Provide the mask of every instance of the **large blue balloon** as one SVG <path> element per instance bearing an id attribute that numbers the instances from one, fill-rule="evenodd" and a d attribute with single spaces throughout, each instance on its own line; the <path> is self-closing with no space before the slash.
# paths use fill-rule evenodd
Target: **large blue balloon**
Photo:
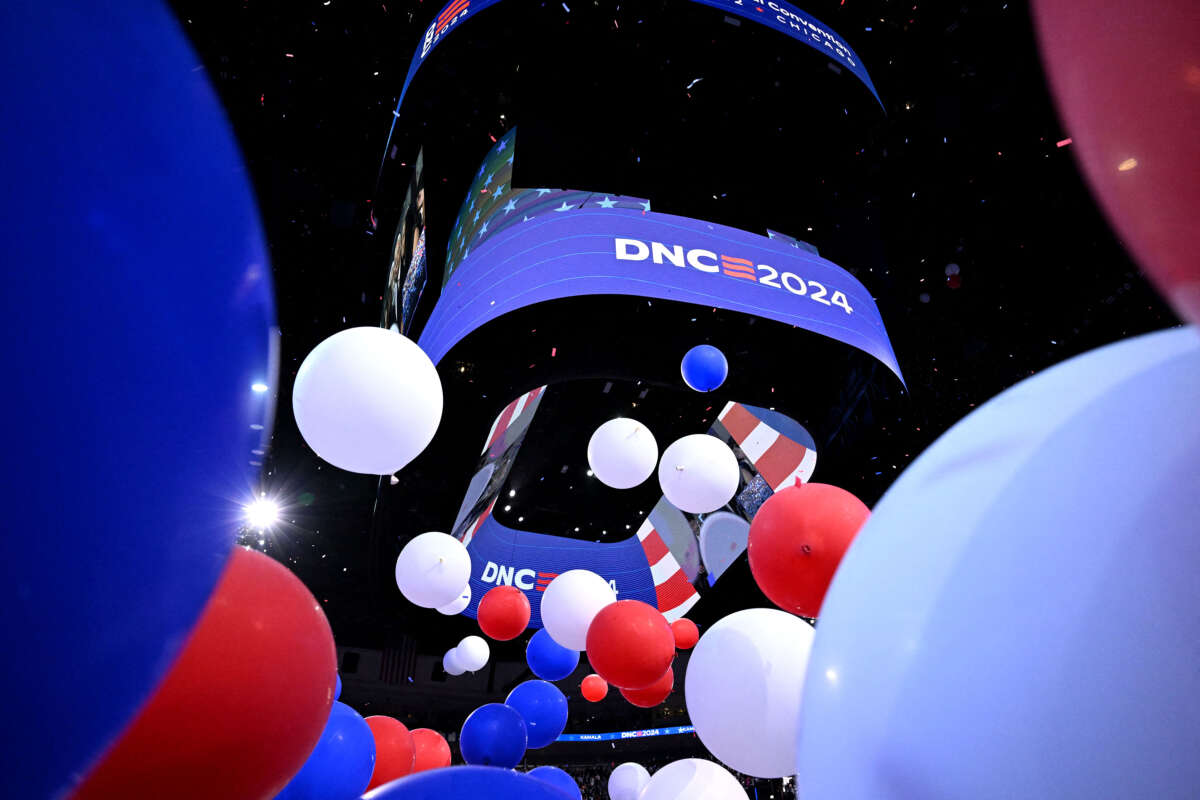
<path id="1" fill-rule="evenodd" d="M 520 684 L 512 690 L 504 702 L 517 711 L 525 721 L 528 733 L 528 748 L 533 749 L 542 748 L 552 743 L 564 731 L 568 716 L 568 705 L 564 694 L 553 684 L 540 680 L 530 680 Z"/>
<path id="2" fill-rule="evenodd" d="M 531 638 L 527 646 L 526 653 L 528 665 L 533 673 L 544 680 L 555 681 L 563 679 L 571 675 L 579 664 L 579 652 L 563 647 L 553 640 L 545 629 L 539 629 Z"/>
<path id="3" fill-rule="evenodd" d="M 0 769 L 6 797 L 56 797 L 80 776 L 137 711 L 169 668 L 203 609 L 224 567 L 260 462 L 276 386 L 269 355 L 273 309 L 268 262 L 244 165 L 203 68 L 165 6 L 149 0 L 104 5 L 66 0 L 11 0 L 0 4 L 0 103 L 7 121 L 0 129 L 3 158 L 0 318 L 0 379 L 4 387 L 5 427 L 0 504 L 4 509 L 0 578 L 6 597 L 0 628 L 4 685 L 11 687 L 0 748 Z"/>
<path id="4" fill-rule="evenodd" d="M 1191 798 L 1200 786 L 1200 579 L 1200 522 L 1200 337 L 1193 327 L 1138 337 L 1070 360 L 1017 385 L 970 414 L 925 451 L 887 492 L 845 556 L 825 598 L 802 697 L 797 783 L 812 800 L 931 800 L 935 798 Z"/>
<path id="5" fill-rule="evenodd" d="M 557 788 L 573 800 L 582 800 L 582 793 L 576 781 L 566 772 L 558 767 L 550 766 L 542 766 L 530 770 L 527 774 L 531 777 L 535 778 Z"/>
<path id="6" fill-rule="evenodd" d="M 568 796 L 559 788 L 529 775 L 502 768 L 481 766 L 456 766 L 419 773 L 390 782 L 364 795 L 363 800 L 567 800 Z"/>
<path id="7" fill-rule="evenodd" d="M 375 741 L 370 728 L 361 715 L 345 704 L 334 702 L 327 723 L 319 741 L 306 762 L 275 800 L 356 800 L 368 786 L 373 772 L 376 756 Z"/>
<path id="8" fill-rule="evenodd" d="M 460 733 L 459 745 L 464 761 L 471 765 L 514 767 L 520 762 L 527 748 L 527 728 L 521 714 L 506 704 L 490 703 L 477 708 L 465 720 Z"/>
<path id="9" fill-rule="evenodd" d="M 724 382 L 728 374 L 728 363 L 724 354 L 718 349 L 710 345 L 699 345 L 686 352 L 681 364 L 681 374 L 686 384 L 695 391 L 706 392 L 713 391 Z"/>

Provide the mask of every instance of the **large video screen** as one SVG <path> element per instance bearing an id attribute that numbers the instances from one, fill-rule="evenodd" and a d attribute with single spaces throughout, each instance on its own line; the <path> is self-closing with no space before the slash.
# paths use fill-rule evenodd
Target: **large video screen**
<path id="1" fill-rule="evenodd" d="M 425 194 L 423 180 L 423 149 L 415 160 L 413 176 L 407 191 L 393 241 L 381 323 L 383 327 L 396 327 L 402 334 L 408 334 L 427 281 L 428 267 L 426 240 Z"/>

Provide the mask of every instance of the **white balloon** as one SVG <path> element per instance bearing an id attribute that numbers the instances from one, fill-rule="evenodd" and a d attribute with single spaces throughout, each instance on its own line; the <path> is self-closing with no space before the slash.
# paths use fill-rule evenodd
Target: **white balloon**
<path id="1" fill-rule="evenodd" d="M 656 439 L 647 427 L 636 420 L 628 418 L 616 418 L 606 422 L 596 429 L 589 441 L 587 452 L 588 463 L 596 478 L 606 485 L 618 489 L 629 489 L 642 483 L 653 474 L 658 458 L 658 449 Z"/>
<path id="2" fill-rule="evenodd" d="M 442 387 L 435 366 L 420 347 L 395 331 L 374 327 L 357 327 L 340 331 L 321 342 L 308 354 L 297 372 L 293 392 L 293 407 L 296 423 L 308 445 L 324 460 L 337 467 L 356 473 L 387 475 L 402 469 L 430 443 L 438 427 L 443 409 Z"/>
<path id="3" fill-rule="evenodd" d="M 421 607 L 436 608 L 455 602 L 468 585 L 471 567 L 470 557 L 465 547 L 454 537 L 438 532 L 429 532 L 416 536 L 405 545 L 398 557 L 395 569 L 396 582 L 403 595 L 411 602 Z"/>
<path id="4" fill-rule="evenodd" d="M 731 449 L 717 437 L 706 434 L 693 434 L 678 439 L 664 451 L 658 470 L 659 481 L 666 499 L 681 510 L 690 513 L 709 513 L 727 504 L 737 492 L 741 476 L 736 457 Z"/>
<path id="5" fill-rule="evenodd" d="M 608 782 L 608 791 L 610 800 L 638 800 L 641 792 L 650 779 L 650 774 L 646 768 L 636 762 L 626 762 L 617 766 L 610 775 Z"/>
<path id="6" fill-rule="evenodd" d="M 574 569 L 563 573 L 554 578 L 547 587 L 541 599 L 540 610 L 543 625 L 552 639 L 564 647 L 578 651 L 585 651 L 587 631 L 596 614 L 604 607 L 616 601 L 615 592 L 602 577 L 588 570 Z"/>
<path id="7" fill-rule="evenodd" d="M 455 615 L 459 614 L 469 605 L 472 595 L 471 589 L 468 584 L 459 597 L 450 603 L 437 607 L 438 612 L 445 615 Z"/>
<path id="8" fill-rule="evenodd" d="M 458 660 L 457 655 L 456 648 L 452 648 L 445 653 L 442 664 L 444 671 L 450 675 L 457 676 L 464 674 L 465 670 Z"/>
<path id="9" fill-rule="evenodd" d="M 476 672 L 485 666 L 490 656 L 490 649 L 486 641 L 481 637 L 472 635 L 466 637 L 460 642 L 455 651 L 457 661 L 467 672 Z"/>
<path id="10" fill-rule="evenodd" d="M 709 752 L 732 769 L 760 778 L 776 778 L 794 774 L 801 695 L 814 635 L 813 628 L 796 616 L 776 609 L 755 608 L 739 611 L 722 618 L 706 630 L 691 654 L 685 677 L 685 703 L 695 731 Z"/>
<path id="11" fill-rule="evenodd" d="M 644 788 L 638 800 L 748 800 L 744 789 L 735 777 L 716 763 L 700 759 L 683 759 L 671 763 L 654 773 Z"/>
<path id="12" fill-rule="evenodd" d="M 750 523 L 736 514 L 728 512 L 716 512 L 705 518 L 700 528 L 699 542 L 701 557 L 713 582 L 746 550 Z"/>

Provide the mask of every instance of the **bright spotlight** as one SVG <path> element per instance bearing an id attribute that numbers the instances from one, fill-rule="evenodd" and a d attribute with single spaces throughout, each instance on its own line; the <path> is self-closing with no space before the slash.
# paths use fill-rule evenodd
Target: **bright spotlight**
<path id="1" fill-rule="evenodd" d="M 251 387 L 252 391 L 256 393 L 263 393 L 267 391 L 268 387 L 265 383 L 259 382 L 255 382 Z"/>
<path id="2" fill-rule="evenodd" d="M 262 530 L 269 528 L 278 521 L 280 513 L 279 505 L 274 501 L 261 496 L 245 506 L 245 517 L 251 528 Z"/>

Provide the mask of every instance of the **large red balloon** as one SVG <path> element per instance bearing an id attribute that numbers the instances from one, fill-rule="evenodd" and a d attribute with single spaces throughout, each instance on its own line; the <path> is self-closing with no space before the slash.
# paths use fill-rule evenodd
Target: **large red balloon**
<path id="1" fill-rule="evenodd" d="M 450 766 L 451 762 L 451 750 L 445 738 L 439 733 L 431 729 L 419 728 L 411 731 L 415 752 L 413 773 Z"/>
<path id="2" fill-rule="evenodd" d="M 364 719 L 373 733 L 376 745 L 376 759 L 373 773 L 367 787 L 368 791 L 376 787 L 414 772 L 415 756 L 414 737 L 404 724 L 393 718 L 385 716 L 371 716 Z"/>
<path id="3" fill-rule="evenodd" d="M 807 617 L 817 616 L 831 580 L 847 548 L 870 514 L 869 509 L 851 493 L 828 484 L 808 483 L 786 488 L 770 497 L 761 507 L 751 523 L 747 549 L 750 568 L 758 585 L 771 601 L 784 610 Z"/>
<path id="4" fill-rule="evenodd" d="M 696 624 L 690 620 L 685 618 L 680 618 L 671 623 L 671 628 L 675 641 L 676 649 L 690 649 L 699 641 L 699 630 Z"/>
<path id="5" fill-rule="evenodd" d="M 605 606 L 594 618 L 588 630 L 586 641 L 588 659 L 593 669 L 608 682 L 620 688 L 640 689 L 649 686 L 662 677 L 669 667 L 675 655 L 675 641 L 670 626 L 656 608 L 637 600 L 622 600 Z"/>
<path id="6" fill-rule="evenodd" d="M 1071 147 L 1112 225 L 1183 318 L 1200 324 L 1200 233 L 1196 221 L 1200 213 L 1200 37 L 1200 11 L 1195 0 L 1036 0 L 1034 7 L 1042 54 Z"/>
<path id="7" fill-rule="evenodd" d="M 643 708 L 651 708 L 660 704 L 669 696 L 674 686 L 673 669 L 668 668 L 667 672 L 655 683 L 642 689 L 633 690 L 624 688 L 620 689 L 622 696 L 633 705 Z"/>
<path id="8" fill-rule="evenodd" d="M 513 586 L 497 586 L 485 593 L 478 606 L 477 619 L 482 632 L 489 637 L 498 641 L 506 641 L 514 639 L 523 633 L 529 623 L 531 615 L 531 606 L 525 594 L 519 589 Z"/>
<path id="9" fill-rule="evenodd" d="M 581 684 L 581 694 L 588 702 L 598 702 L 602 700 L 607 696 L 608 690 L 608 683 L 598 675 L 594 674 L 590 674 L 584 678 Z"/>
<path id="10" fill-rule="evenodd" d="M 211 800 L 218 797 L 251 800 L 274 797 L 302 767 L 318 741 L 330 713 L 335 686 L 336 656 L 331 629 L 315 598 L 295 575 L 265 554 L 236 547 L 200 619 L 160 686 L 121 736 L 73 794 L 76 800 L 167 796 L 173 800 Z"/>

